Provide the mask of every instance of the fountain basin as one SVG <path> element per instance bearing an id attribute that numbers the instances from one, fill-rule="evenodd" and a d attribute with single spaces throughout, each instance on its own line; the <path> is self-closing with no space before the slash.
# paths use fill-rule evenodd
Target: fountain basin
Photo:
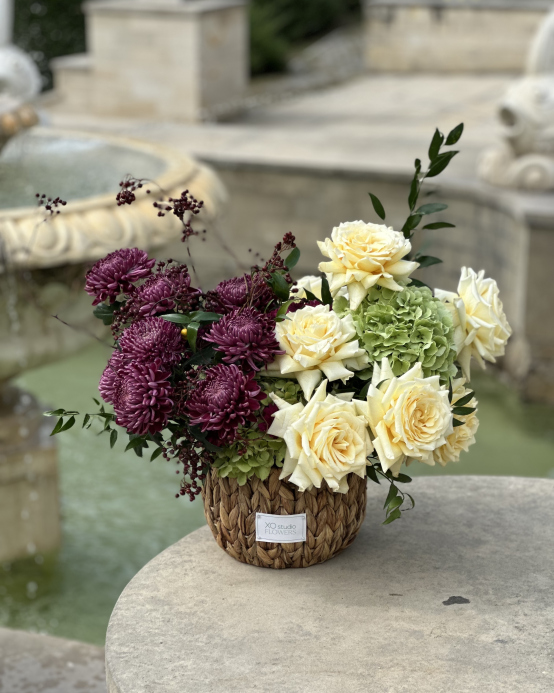
<path id="1" fill-rule="evenodd" d="M 160 194 L 178 197 L 185 188 L 205 204 L 195 222 L 202 228 L 210 227 L 225 197 L 225 191 L 212 170 L 190 158 L 156 145 L 119 138 L 38 128 L 11 139 L 0 156 L 0 243 L 8 271 L 0 275 L 2 290 L 0 294 L 0 382 L 16 375 L 23 370 L 60 358 L 79 349 L 102 332 L 102 326 L 91 316 L 90 299 L 82 290 L 86 265 L 121 247 L 139 247 L 145 250 L 154 250 L 179 239 L 182 226 L 172 214 L 160 220 L 152 204 Z M 119 182 L 128 174 L 151 181 L 136 193 L 137 200 L 130 206 L 118 207 L 115 199 Z M 68 201 L 60 214 L 51 216 L 34 206 L 36 192 Z M 59 315 L 72 329 L 55 318 Z"/>

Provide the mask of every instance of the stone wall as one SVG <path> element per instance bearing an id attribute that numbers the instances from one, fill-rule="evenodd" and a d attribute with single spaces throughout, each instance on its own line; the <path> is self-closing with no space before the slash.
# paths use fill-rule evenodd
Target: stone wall
<path id="1" fill-rule="evenodd" d="M 371 71 L 384 72 L 523 72 L 530 44 L 538 28 L 551 6 L 546 0 L 483 0 L 475 2 L 458 0 L 447 2 L 439 0 L 365 0 L 366 64 Z"/>

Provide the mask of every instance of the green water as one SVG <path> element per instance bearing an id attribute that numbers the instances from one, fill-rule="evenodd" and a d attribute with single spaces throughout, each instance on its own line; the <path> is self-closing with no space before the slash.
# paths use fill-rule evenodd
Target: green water
<path id="1" fill-rule="evenodd" d="M 124 454 L 122 444 L 110 451 L 105 438 L 75 428 L 59 436 L 63 533 L 63 546 L 57 557 L 27 561 L 0 568 L 0 625 L 37 631 L 102 644 L 111 610 L 125 585 L 144 564 L 163 549 L 204 522 L 201 504 L 174 498 L 179 483 L 173 467 L 162 459 L 151 463 L 130 453 Z M 460 463 L 446 468 L 411 465 L 409 472 L 416 474 L 485 474 L 554 477 L 554 408 L 522 404 L 513 391 L 490 376 L 481 376 L 473 380 L 480 400 L 478 442 Z M 97 345 L 77 356 L 26 374 L 19 382 L 50 406 L 81 410 L 88 409 L 108 354 L 102 346 Z"/>

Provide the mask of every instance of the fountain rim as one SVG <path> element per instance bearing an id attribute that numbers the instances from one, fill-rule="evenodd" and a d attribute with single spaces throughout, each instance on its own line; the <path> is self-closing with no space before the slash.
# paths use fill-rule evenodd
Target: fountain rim
<path id="1" fill-rule="evenodd" d="M 174 151 L 164 146 L 129 137 L 123 136 L 59 128 L 43 127 L 34 127 L 25 134 L 31 137 L 48 135 L 78 140 L 96 140 L 132 150 L 139 151 L 162 160 L 167 164 L 167 169 L 151 184 L 158 186 L 167 194 L 171 194 L 182 182 L 184 178 L 192 177 L 199 172 L 200 164 L 185 154 Z M 116 198 L 117 189 L 112 192 L 96 195 L 68 202 L 64 209 L 64 213 L 86 211 L 102 207 L 117 206 Z M 0 221 L 27 218 L 31 216 L 44 217 L 44 210 L 38 208 L 34 205 L 0 208 Z M 144 188 L 135 192 L 137 199 L 149 197 Z"/>

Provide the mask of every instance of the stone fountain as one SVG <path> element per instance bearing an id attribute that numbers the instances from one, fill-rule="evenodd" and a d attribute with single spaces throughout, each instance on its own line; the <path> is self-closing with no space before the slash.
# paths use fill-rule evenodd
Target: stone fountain
<path id="1" fill-rule="evenodd" d="M 130 207 L 118 208 L 115 198 L 119 181 L 129 174 L 152 181 L 152 188 L 177 197 L 186 188 L 205 203 L 197 222 L 204 229 L 212 224 L 226 193 L 211 170 L 188 157 L 154 145 L 127 140 L 37 128 L 21 132 L 36 122 L 35 112 L 29 103 L 39 90 L 40 78 L 29 58 L 8 43 L 11 3 L 0 0 L 0 146 L 4 145 L 0 157 L 0 563 L 52 551 L 60 545 L 60 533 L 56 447 L 49 435 L 52 422 L 41 415 L 45 408 L 30 395 L 11 385 L 10 380 L 25 370 L 56 360 L 80 350 L 105 329 L 91 315 L 90 299 L 83 290 L 86 267 L 109 252 L 122 247 L 140 247 L 146 250 L 156 250 L 180 238 L 181 226 L 176 218 L 167 216 L 161 224 L 144 189 L 138 190 L 136 202 Z M 35 204 L 37 192 L 68 201 L 62 212 L 51 216 Z"/>

